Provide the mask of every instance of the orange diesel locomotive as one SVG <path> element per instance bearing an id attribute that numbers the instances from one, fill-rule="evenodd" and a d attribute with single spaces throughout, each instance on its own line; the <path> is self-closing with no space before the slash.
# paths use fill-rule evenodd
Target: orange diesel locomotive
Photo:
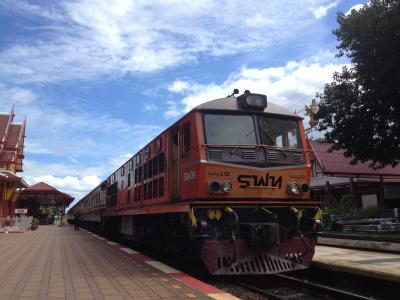
<path id="1" fill-rule="evenodd" d="M 117 170 L 69 211 L 71 216 L 79 211 L 85 226 L 115 234 L 143 243 L 153 248 L 162 249 L 169 254 L 200 258 L 211 274 L 270 274 L 306 268 L 313 256 L 321 215 L 318 203 L 310 201 L 309 191 L 310 173 L 310 160 L 301 118 L 272 103 L 268 103 L 265 95 L 251 93 L 247 91 L 242 95 L 214 100 L 197 106 L 147 145 Z"/>

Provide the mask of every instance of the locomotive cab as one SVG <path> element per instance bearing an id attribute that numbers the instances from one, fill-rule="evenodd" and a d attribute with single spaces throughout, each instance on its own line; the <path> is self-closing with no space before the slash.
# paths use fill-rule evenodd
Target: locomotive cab
<path id="1" fill-rule="evenodd" d="M 193 195 L 194 201 L 189 216 L 192 234 L 196 238 L 201 239 L 201 257 L 209 271 L 214 274 L 260 274 L 281 272 L 305 268 L 314 254 L 315 235 L 320 223 L 320 211 L 318 206 L 309 200 L 310 164 L 305 136 L 301 118 L 267 101 L 266 95 L 246 93 L 236 98 L 218 99 L 199 106 L 195 110 L 200 116 L 201 124 L 198 135 L 201 139 L 199 143 L 203 159 L 195 171 L 193 165 L 182 171 L 187 174 L 199 172 L 198 193 Z"/>

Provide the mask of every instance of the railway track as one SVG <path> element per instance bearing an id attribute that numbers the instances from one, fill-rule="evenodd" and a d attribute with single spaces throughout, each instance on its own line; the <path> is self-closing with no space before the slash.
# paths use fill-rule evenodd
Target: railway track
<path id="1" fill-rule="evenodd" d="M 271 275 L 275 281 L 279 282 L 278 286 L 270 286 L 264 287 L 259 284 L 255 284 L 241 281 L 234 281 L 235 284 L 251 291 L 267 297 L 267 299 L 276 300 L 310 299 L 340 299 L 363 300 L 372 300 L 377 298 L 372 298 L 362 295 L 337 288 L 333 288 L 328 286 L 302 279 L 285 275 L 278 274 L 276 275 Z"/>

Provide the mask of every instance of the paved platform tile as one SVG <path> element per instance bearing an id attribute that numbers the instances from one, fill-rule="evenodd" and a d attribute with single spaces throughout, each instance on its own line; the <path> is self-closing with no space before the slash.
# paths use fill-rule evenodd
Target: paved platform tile
<path id="1" fill-rule="evenodd" d="M 154 267 L 144 263 L 144 256 L 129 248 L 121 247 L 116 243 L 108 241 L 95 235 L 82 231 L 74 231 L 72 227 L 58 227 L 50 225 L 46 226 L 40 226 L 38 230 L 17 234 L 0 234 L 0 243 L 2 250 L 0 254 L 0 299 L 38 299 L 42 300 L 51 299 L 187 299 L 210 299 L 209 297 L 186 285 L 162 271 L 163 267 L 157 262 L 153 263 Z M 176 270 L 170 268 L 171 272 Z"/>
<path id="2" fill-rule="evenodd" d="M 335 247 L 323 246 L 317 246 L 315 255 L 312 264 L 326 268 L 333 268 L 337 270 L 363 275 L 369 277 L 380 278 L 388 280 L 400 282 L 400 254 L 393 254 L 378 252 L 358 250 L 347 249 Z"/>

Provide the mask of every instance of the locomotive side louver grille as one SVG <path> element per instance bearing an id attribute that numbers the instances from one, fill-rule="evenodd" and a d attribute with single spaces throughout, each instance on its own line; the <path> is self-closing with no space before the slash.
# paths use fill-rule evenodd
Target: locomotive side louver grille
<path id="1" fill-rule="evenodd" d="M 279 156 L 279 153 L 276 151 L 267 151 L 267 159 L 270 160 L 277 160 Z"/>
<path id="2" fill-rule="evenodd" d="M 220 150 L 208 149 L 208 157 L 209 159 L 213 159 L 217 160 L 222 159 L 222 151 Z"/>
<path id="3" fill-rule="evenodd" d="M 254 159 L 256 158 L 255 151 L 251 150 L 242 150 L 241 155 L 243 159 Z"/>
<path id="4" fill-rule="evenodd" d="M 296 162 L 302 162 L 304 161 L 304 157 L 303 154 L 295 153 L 293 155 L 293 161 Z"/>

